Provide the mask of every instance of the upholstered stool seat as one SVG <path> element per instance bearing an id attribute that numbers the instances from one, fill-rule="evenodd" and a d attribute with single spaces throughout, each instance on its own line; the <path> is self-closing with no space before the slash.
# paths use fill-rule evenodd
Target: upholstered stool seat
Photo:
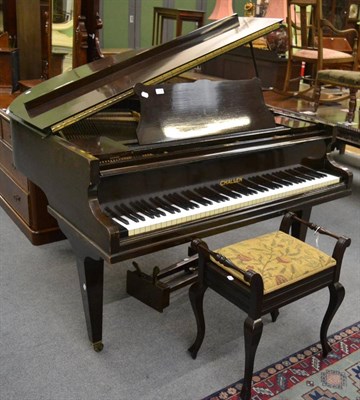
<path id="1" fill-rule="evenodd" d="M 277 231 L 272 233 L 267 234 L 224 247 L 214 251 L 225 257 L 231 262 L 245 271 L 250 270 L 260 274 L 262 278 L 264 287 L 264 294 L 270 293 L 274 291 L 299 281 L 316 273 L 336 265 L 336 260 L 323 252 L 296 238 L 281 231 Z M 249 285 L 244 278 L 244 275 L 238 271 L 230 268 L 211 258 L 216 264 L 238 279 Z"/>
<path id="2" fill-rule="evenodd" d="M 192 242 L 192 247 L 199 255 L 199 263 L 198 280 L 190 288 L 189 294 L 197 325 L 197 336 L 189 351 L 195 359 L 205 336 L 205 324 L 203 308 L 203 300 L 206 289 L 211 288 L 247 313 L 247 317 L 244 324 L 245 354 L 245 368 L 243 384 L 240 396 L 243 399 L 251 399 L 251 382 L 256 350 L 261 337 L 263 325 L 261 316 L 270 312 L 273 322 L 278 318 L 279 308 L 325 287 L 330 289 L 330 301 L 321 325 L 320 336 L 324 358 L 331 349 L 326 338 L 329 325 L 344 297 L 344 288 L 339 282 L 339 278 L 343 255 L 350 243 L 350 239 L 336 235 L 318 226 L 298 218 L 294 213 L 288 213 L 283 218 L 279 231 L 274 232 L 226 246 L 215 251 L 210 250 L 204 241 L 197 239 Z M 320 250 L 288 234 L 292 227 L 298 228 L 299 223 L 315 231 L 320 235 L 327 235 L 337 240 L 331 256 Z M 292 323 L 298 323 L 295 319 Z"/>
<path id="3" fill-rule="evenodd" d="M 356 105 L 356 94 L 360 87 L 360 71 L 328 69 L 329 70 L 322 70 L 318 71 L 315 85 L 314 106 L 314 111 L 316 112 L 318 108 L 320 100 L 321 92 L 321 85 L 324 84 L 341 87 L 348 88 L 350 97 L 349 104 L 349 110 L 346 117 L 346 122 L 353 122 Z M 359 125 L 360 123 L 360 107 L 359 109 Z"/>
<path id="4" fill-rule="evenodd" d="M 347 70 L 327 69 L 329 70 L 322 70 L 318 72 L 318 79 L 321 79 L 321 81 L 327 83 L 347 87 L 353 87 L 359 90 L 360 86 L 360 72 Z"/>

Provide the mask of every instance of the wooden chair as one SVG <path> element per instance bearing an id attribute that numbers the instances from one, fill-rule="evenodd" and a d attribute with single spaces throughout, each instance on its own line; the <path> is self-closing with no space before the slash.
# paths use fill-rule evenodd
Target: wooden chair
<path id="1" fill-rule="evenodd" d="M 190 299 L 197 323 L 197 336 L 189 351 L 195 359 L 205 334 L 205 323 L 203 309 L 203 300 L 206 289 L 211 288 L 247 313 L 247 317 L 244 323 L 245 355 L 245 369 L 242 389 L 240 395 L 241 399 L 246 400 L 251 399 L 251 383 L 256 350 L 261 337 L 263 326 L 261 318 L 264 314 L 270 313 L 274 322 L 278 318 L 279 308 L 325 287 L 330 289 L 330 301 L 321 325 L 320 336 L 324 358 L 331 350 L 327 337 L 328 327 L 344 297 L 345 291 L 339 280 L 341 265 L 345 250 L 350 244 L 350 239 L 336 235 L 318 226 L 300 219 L 294 213 L 288 213 L 283 218 L 278 231 L 228 246 L 214 252 L 209 249 L 205 242 L 199 239 L 192 240 L 192 248 L 199 253 L 199 269 L 197 282 L 191 286 L 189 291 Z M 288 234 L 292 224 L 304 225 L 320 234 L 327 235 L 337 240 L 331 256 Z"/>
<path id="2" fill-rule="evenodd" d="M 312 101 L 314 96 L 310 91 L 313 87 L 311 79 L 309 86 L 296 92 L 290 90 L 291 83 L 295 80 L 301 81 L 302 77 L 293 77 L 294 66 L 304 62 L 307 69 L 311 66 L 311 77 L 314 81 L 317 72 L 327 68 L 339 68 L 353 70 L 357 70 L 358 60 L 358 48 L 359 34 L 358 30 L 354 28 L 341 30 L 334 27 L 332 23 L 323 18 L 323 7 L 322 0 L 287 0 L 287 12 L 288 40 L 289 44 L 287 69 L 282 92 L 287 95 L 296 95 Z M 352 47 L 350 47 L 350 52 L 341 51 L 324 47 L 324 38 L 330 36 L 339 37 L 352 37 Z M 338 101 L 340 97 L 336 96 L 323 100 L 332 101 Z"/>
<path id="3" fill-rule="evenodd" d="M 314 102 L 314 111 L 316 112 L 318 108 L 320 102 L 321 92 L 321 88 L 323 84 L 345 88 L 349 89 L 349 94 L 350 98 L 349 103 L 349 108 L 348 112 L 346 116 L 346 121 L 350 123 L 354 120 L 355 111 L 356 107 L 356 96 L 357 92 L 360 88 L 360 71 L 351 71 L 328 69 L 326 70 L 322 70 L 318 72 L 315 85 Z M 359 108 L 359 129 L 360 127 L 360 106 Z"/>

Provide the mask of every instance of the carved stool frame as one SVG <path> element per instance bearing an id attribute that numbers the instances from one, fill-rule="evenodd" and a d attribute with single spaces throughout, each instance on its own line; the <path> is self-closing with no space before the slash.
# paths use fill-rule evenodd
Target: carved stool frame
<path id="1" fill-rule="evenodd" d="M 288 234 L 293 223 L 299 223 L 321 234 L 333 237 L 336 241 L 333 251 L 332 257 L 336 261 L 335 265 L 298 281 L 265 294 L 262 275 L 251 270 L 242 270 L 225 257 L 210 250 L 204 241 L 197 239 L 191 242 L 192 248 L 199 253 L 199 273 L 198 280 L 190 287 L 189 294 L 197 325 L 197 336 L 189 351 L 194 359 L 195 359 L 203 341 L 205 333 L 205 322 L 203 310 L 203 301 L 205 292 L 208 286 L 248 314 L 244 324 L 245 356 L 245 368 L 243 384 L 240 395 L 241 399 L 246 400 L 251 399 L 251 383 L 256 351 L 262 334 L 263 324 L 261 317 L 269 312 L 275 322 L 279 314 L 279 308 L 308 295 L 325 287 L 329 287 L 330 295 L 329 304 L 321 325 L 320 334 L 323 355 L 325 358 L 331 350 L 327 337 L 328 328 L 344 297 L 345 292 L 344 288 L 339 282 L 339 278 L 342 261 L 345 250 L 351 243 L 350 239 L 342 236 L 338 236 L 314 224 L 302 220 L 292 213 L 287 213 L 283 218 L 279 230 Z M 235 270 L 243 275 L 245 282 L 237 278 L 228 280 L 229 273 L 219 266 L 216 262 Z"/>

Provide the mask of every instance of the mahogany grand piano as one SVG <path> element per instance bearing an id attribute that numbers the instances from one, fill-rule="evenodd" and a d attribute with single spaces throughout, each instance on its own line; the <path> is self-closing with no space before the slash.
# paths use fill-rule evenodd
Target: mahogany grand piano
<path id="1" fill-rule="evenodd" d="M 277 216 L 288 210 L 294 211 L 303 218 L 308 218 L 312 206 L 351 194 L 351 173 L 328 160 L 327 153 L 333 140 L 333 131 L 323 124 L 269 109 L 264 102 L 259 80 L 214 82 L 208 81 L 170 83 L 166 81 L 224 52 L 265 35 L 279 26 L 280 21 L 266 18 L 239 18 L 235 15 L 203 27 L 189 34 L 142 52 L 103 58 L 46 81 L 18 97 L 9 107 L 13 140 L 15 166 L 45 191 L 49 204 L 49 210 L 68 239 L 76 256 L 81 291 L 89 338 L 96 352 L 102 349 L 103 282 L 104 262 L 113 263 L 188 242 L 195 237 L 205 237 Z M 129 271 L 128 291 L 147 303 L 157 294 L 146 290 L 153 283 L 139 271 Z M 175 264 L 175 270 L 195 263 L 191 257 Z M 294 225 L 293 235 L 305 235 Z M 152 279 L 156 280 L 161 274 L 157 271 Z"/>

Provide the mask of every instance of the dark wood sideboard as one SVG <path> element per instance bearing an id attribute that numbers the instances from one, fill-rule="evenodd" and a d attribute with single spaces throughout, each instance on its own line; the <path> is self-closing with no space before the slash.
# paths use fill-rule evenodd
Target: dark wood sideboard
<path id="1" fill-rule="evenodd" d="M 244 46 L 235 49 L 219 56 L 214 59 L 202 64 L 201 69 L 202 73 L 219 77 L 226 79 L 249 79 L 255 76 L 255 71 L 250 47 Z M 280 57 L 273 51 L 265 49 L 254 48 L 254 54 L 258 71 L 259 78 L 261 79 L 263 87 L 273 87 L 277 89 L 282 89 L 283 87 L 287 64 L 287 59 Z M 299 76 L 301 65 L 297 66 L 298 70 L 294 69 L 294 76 Z M 293 86 L 290 90 L 298 90 L 299 82 L 294 82 Z"/>
<path id="2" fill-rule="evenodd" d="M 32 0 L 32 5 L 35 11 L 29 21 L 28 16 L 29 0 L 3 0 L 2 5 L 4 28 L 6 38 L 0 42 L 0 47 L 6 47 L 7 51 L 2 53 L 1 62 L 1 70 L 8 70 L 7 79 L 0 93 L 0 205 L 35 246 L 66 238 L 58 227 L 55 219 L 47 212 L 47 198 L 40 188 L 35 185 L 17 170 L 13 162 L 12 145 L 10 123 L 5 111 L 13 99 L 19 92 L 14 92 L 17 88 L 17 80 L 33 83 L 49 78 L 61 72 L 57 66 L 61 60 L 54 58 L 63 56 L 51 55 L 51 39 L 49 25 L 52 20 L 52 10 L 55 3 L 63 6 L 66 2 L 59 0 Z M 101 57 L 98 38 L 98 30 L 103 26 L 99 14 L 99 0 L 73 0 L 73 9 L 75 45 L 73 49 L 73 68 Z M 17 64 L 17 56 L 21 60 Z M 17 69 L 21 70 L 14 75 Z"/>
<path id="3" fill-rule="evenodd" d="M 54 218 L 47 213 L 47 200 L 45 194 L 35 185 L 17 170 L 13 163 L 10 122 L 4 110 L 0 110 L 0 204 L 10 217 L 27 237 L 34 245 L 39 245 L 59 240 L 64 239 L 64 236 L 60 230 Z"/>

